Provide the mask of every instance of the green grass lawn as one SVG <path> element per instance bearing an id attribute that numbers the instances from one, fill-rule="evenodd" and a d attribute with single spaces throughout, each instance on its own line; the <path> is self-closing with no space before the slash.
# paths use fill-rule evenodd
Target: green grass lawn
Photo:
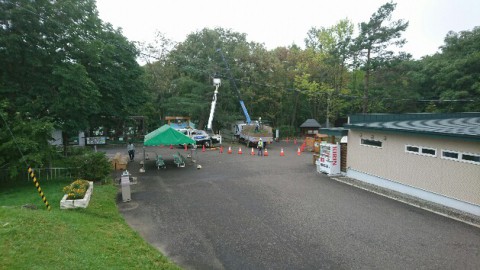
<path id="1" fill-rule="evenodd" d="M 118 189 L 112 185 L 95 185 L 89 206 L 85 209 L 60 210 L 59 203 L 63 195 L 62 188 L 72 181 L 51 181 L 39 183 L 53 210 L 47 211 L 33 183 L 13 188 L 0 187 L 0 269 L 154 269 L 180 269 L 165 257 L 156 249 L 147 243 L 125 223 L 124 219 L 119 213 L 115 202 Z M 38 206 L 37 210 L 22 208 L 26 204 Z"/>

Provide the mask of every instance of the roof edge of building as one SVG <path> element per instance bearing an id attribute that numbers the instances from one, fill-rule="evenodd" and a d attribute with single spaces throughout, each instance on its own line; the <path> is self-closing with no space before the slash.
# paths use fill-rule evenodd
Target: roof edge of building
<path id="1" fill-rule="evenodd" d="M 396 133 L 411 135 L 420 135 L 432 137 L 437 138 L 450 138 L 461 139 L 469 141 L 480 142 L 480 135 L 461 134 L 455 133 L 437 132 L 417 130 L 395 129 L 388 128 L 382 127 L 378 127 L 360 126 L 349 124 L 343 125 L 347 129 L 358 130 L 381 131 L 381 132 Z"/>
<path id="2" fill-rule="evenodd" d="M 480 112 L 461 112 L 457 113 L 417 113 L 395 114 L 372 113 L 368 114 L 357 114 L 349 116 L 349 124 L 364 123 L 378 122 L 401 121 L 425 120 L 427 119 L 438 119 L 461 118 L 480 117 Z"/>

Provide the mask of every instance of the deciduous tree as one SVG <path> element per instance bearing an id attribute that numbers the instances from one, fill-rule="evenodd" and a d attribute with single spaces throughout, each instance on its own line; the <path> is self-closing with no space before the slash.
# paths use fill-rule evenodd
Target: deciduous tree
<path id="1" fill-rule="evenodd" d="M 391 46 L 401 47 L 406 41 L 401 37 L 402 33 L 408 27 L 408 23 L 401 19 L 392 21 L 392 15 L 397 3 L 389 2 L 380 7 L 370 18 L 368 22 L 362 22 L 359 26 L 361 31 L 355 41 L 354 51 L 358 54 L 358 60 L 365 72 L 363 99 L 363 113 L 368 113 L 370 80 L 372 71 L 390 61 L 394 53 L 391 49 Z"/>

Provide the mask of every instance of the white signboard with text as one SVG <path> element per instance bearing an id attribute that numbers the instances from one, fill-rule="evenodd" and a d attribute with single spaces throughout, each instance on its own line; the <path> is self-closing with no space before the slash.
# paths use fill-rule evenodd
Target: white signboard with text
<path id="1" fill-rule="evenodd" d="M 338 144 L 322 143 L 320 146 L 320 154 L 318 162 L 318 168 L 319 172 L 326 173 L 330 175 L 335 175 L 340 174 L 340 145 Z"/>

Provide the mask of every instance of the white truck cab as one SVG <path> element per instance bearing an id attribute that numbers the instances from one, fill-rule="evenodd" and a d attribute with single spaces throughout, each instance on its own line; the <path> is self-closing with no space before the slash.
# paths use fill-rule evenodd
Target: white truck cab
<path id="1" fill-rule="evenodd" d="M 206 147 L 210 147 L 212 144 L 212 138 L 203 130 L 192 129 L 188 128 L 189 129 L 179 129 L 178 131 L 191 138 L 195 140 L 197 145 L 203 145 Z"/>

